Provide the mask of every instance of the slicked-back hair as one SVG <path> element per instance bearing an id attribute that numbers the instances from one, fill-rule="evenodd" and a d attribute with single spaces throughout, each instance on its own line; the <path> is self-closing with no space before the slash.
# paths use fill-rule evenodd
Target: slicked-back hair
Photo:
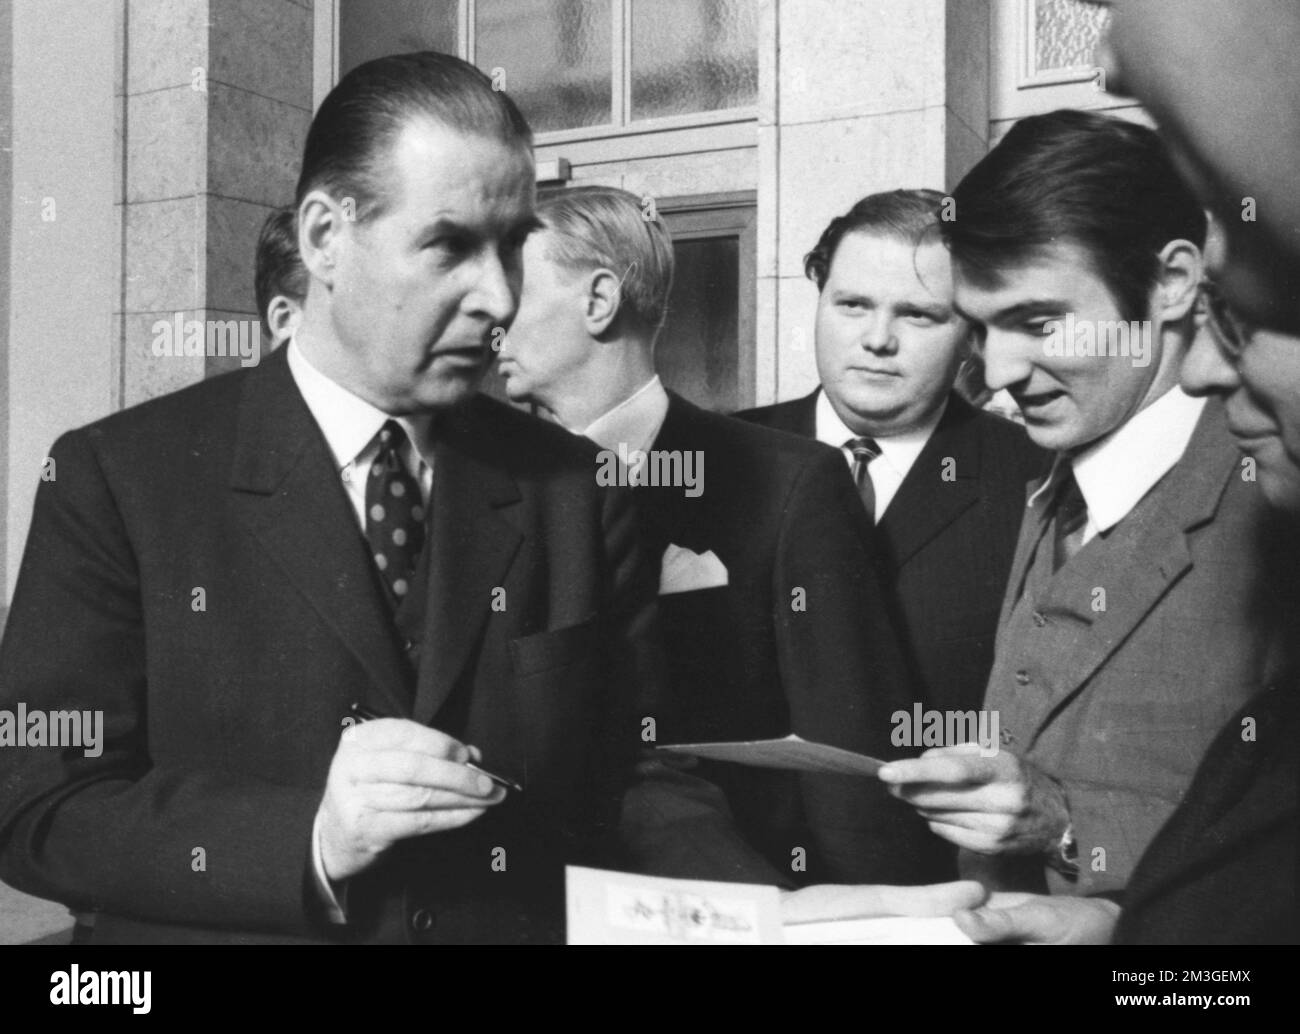
<path id="1" fill-rule="evenodd" d="M 547 257 L 572 271 L 587 271 L 604 268 L 621 277 L 620 311 L 635 327 L 654 335 L 665 320 L 674 271 L 674 259 L 671 236 L 659 216 L 643 205 L 638 196 L 616 187 L 586 186 L 545 193 L 539 198 L 537 214 L 547 234 Z"/>
<path id="2" fill-rule="evenodd" d="M 307 138 L 295 199 L 296 208 L 313 189 L 323 189 L 338 201 L 350 196 L 355 201 L 355 219 L 360 223 L 382 212 L 389 199 L 385 189 L 383 163 L 400 132 L 413 120 L 423 117 L 462 134 L 495 139 L 531 154 L 532 131 L 513 101 L 502 91 L 494 90 L 490 79 L 478 69 L 455 56 L 428 51 L 383 57 L 364 63 L 349 71 L 329 93 L 314 116 Z"/>
<path id="3" fill-rule="evenodd" d="M 929 241 L 938 242 L 938 221 L 944 194 L 928 189 L 898 189 L 869 195 L 861 199 L 846 213 L 833 219 L 824 230 L 816 245 L 804 258 L 805 275 L 815 282 L 819 291 L 824 288 L 837 250 L 845 236 L 859 232 L 902 240 L 919 246 Z"/>
<path id="4" fill-rule="evenodd" d="M 257 243 L 255 262 L 255 291 L 259 318 L 265 321 L 270 302 L 277 295 L 282 295 L 302 306 L 308 290 L 309 274 L 300 257 L 297 235 L 296 208 L 286 207 L 271 212 L 263 223 Z"/>
<path id="5" fill-rule="evenodd" d="M 1159 278 L 1159 253 L 1170 241 L 1183 239 L 1203 248 L 1207 229 L 1206 215 L 1175 169 L 1161 140 L 1153 130 L 1114 118 L 1077 110 L 1062 110 L 1021 120 L 963 179 L 954 192 L 954 220 L 941 222 L 941 232 L 963 274 L 995 283 L 1007 271 L 1026 265 L 1044 248 L 1056 242 L 1080 245 L 1090 256 L 1093 272 L 1107 285 L 1124 319 L 1137 320 L 1147 317 L 1151 293 Z"/>

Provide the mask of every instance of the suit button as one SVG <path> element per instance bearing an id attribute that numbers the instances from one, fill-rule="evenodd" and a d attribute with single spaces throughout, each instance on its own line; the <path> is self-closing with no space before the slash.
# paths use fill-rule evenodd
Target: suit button
<path id="1" fill-rule="evenodd" d="M 1018 684 L 1023 686 L 1029 684 L 1030 680 L 1030 677 L 1026 670 L 1021 669 L 1015 673 L 1015 679 Z"/>
<path id="2" fill-rule="evenodd" d="M 410 918 L 410 923 L 413 930 L 422 933 L 430 931 L 435 924 L 435 919 L 433 913 L 427 909 L 419 908 L 412 912 Z"/>
<path id="3" fill-rule="evenodd" d="M 1033 623 L 1037 627 L 1042 627 L 1047 624 L 1047 620 L 1042 613 L 1035 611 L 1032 616 Z"/>

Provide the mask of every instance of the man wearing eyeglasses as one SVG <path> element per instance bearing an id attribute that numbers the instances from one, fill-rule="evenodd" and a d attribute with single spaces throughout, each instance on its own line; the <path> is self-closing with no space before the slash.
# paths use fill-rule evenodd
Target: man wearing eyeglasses
<path id="1" fill-rule="evenodd" d="M 1122 893 L 1142 852 L 1179 803 L 1206 748 L 1233 711 L 1283 670 L 1288 605 L 1267 578 L 1285 567 L 1286 539 L 1271 532 L 1264 500 L 1235 451 L 1221 403 L 1191 397 L 1178 388 L 1179 369 L 1196 329 L 1206 220 L 1154 134 L 1145 128 L 1082 112 L 1063 111 L 1022 121 L 957 187 L 957 219 L 942 226 L 955 259 L 957 306 L 983 333 L 988 386 L 1009 389 L 1025 416 L 1030 437 L 1059 454 L 1051 475 L 1030 496 L 1005 600 L 985 707 L 999 712 L 1004 748 L 995 759 L 961 748 L 939 748 L 918 759 L 891 763 L 880 775 L 943 836 L 962 848 L 962 872 L 995 890 L 1082 896 Z"/>

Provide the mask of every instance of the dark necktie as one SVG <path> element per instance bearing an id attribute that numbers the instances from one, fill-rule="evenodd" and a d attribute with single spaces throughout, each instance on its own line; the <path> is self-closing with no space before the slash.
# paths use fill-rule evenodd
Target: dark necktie
<path id="1" fill-rule="evenodd" d="M 1083 544 L 1083 535 L 1087 520 L 1087 506 L 1071 467 L 1059 488 L 1054 519 L 1054 571 L 1058 571 L 1079 552 Z"/>
<path id="2" fill-rule="evenodd" d="M 405 432 L 396 421 L 388 420 L 379 431 L 379 453 L 371 465 L 366 486 L 366 535 L 377 567 L 390 593 L 390 603 L 399 604 L 410 589 L 419 555 L 425 539 L 424 509 L 419 482 L 410 474 L 401 454 L 402 447 L 408 440 Z"/>
<path id="3" fill-rule="evenodd" d="M 867 514 L 874 524 L 875 521 L 875 491 L 868 467 L 871 461 L 881 455 L 881 450 L 876 440 L 865 437 L 851 438 L 844 446 L 851 450 L 853 455 L 852 475 Z"/>

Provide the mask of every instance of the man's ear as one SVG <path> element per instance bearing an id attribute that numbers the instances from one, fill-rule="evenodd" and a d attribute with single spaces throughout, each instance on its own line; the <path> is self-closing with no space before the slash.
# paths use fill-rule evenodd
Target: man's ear
<path id="1" fill-rule="evenodd" d="M 585 323 L 588 334 L 594 338 L 598 338 L 607 332 L 614 321 L 621 306 L 622 296 L 622 280 L 608 269 L 601 268 L 594 271 L 588 275 L 586 283 L 585 304 Z"/>
<path id="2" fill-rule="evenodd" d="M 1163 323 L 1173 323 L 1184 319 L 1193 309 L 1196 303 L 1204 273 L 1204 261 L 1201 250 L 1190 241 L 1179 239 L 1168 242 L 1159 254 L 1159 268 L 1154 310 L 1157 319 Z"/>
<path id="3" fill-rule="evenodd" d="M 299 208 L 298 221 L 298 234 L 300 254 L 303 262 L 313 277 L 332 287 L 338 254 L 345 231 L 345 219 L 343 210 L 334 199 L 322 190 L 313 190 L 304 199 Z"/>
<path id="4" fill-rule="evenodd" d="M 276 294 L 269 303 L 266 316 L 267 328 L 273 342 L 277 345 L 291 337 L 301 319 L 301 307 L 285 295 Z"/>

